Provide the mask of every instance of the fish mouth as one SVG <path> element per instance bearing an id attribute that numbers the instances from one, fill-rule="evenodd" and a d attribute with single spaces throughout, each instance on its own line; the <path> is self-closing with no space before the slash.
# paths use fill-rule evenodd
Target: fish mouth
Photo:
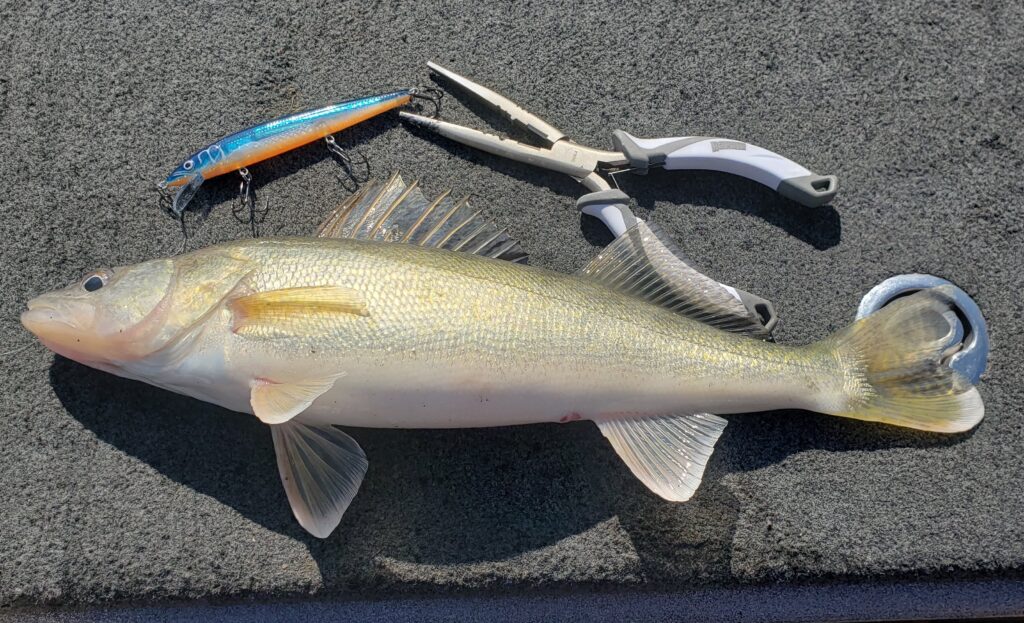
<path id="1" fill-rule="evenodd" d="M 42 338 L 45 333 L 56 325 L 72 330 L 77 327 L 69 321 L 66 315 L 54 306 L 30 301 L 27 310 L 22 312 L 20 319 L 23 326 L 38 337 Z"/>
<path id="2" fill-rule="evenodd" d="M 22 312 L 20 319 L 23 326 L 36 337 L 43 346 L 59 355 L 83 364 L 113 372 L 113 366 L 104 367 L 107 363 L 104 358 L 93 351 L 78 325 L 72 322 L 63 311 L 51 305 L 40 303 L 30 303 L 28 310 Z"/>
<path id="3" fill-rule="evenodd" d="M 95 355 L 88 353 L 94 345 L 95 340 L 90 339 L 89 330 L 93 313 L 91 306 L 62 300 L 55 301 L 45 294 L 28 302 L 26 311 L 21 312 L 20 320 L 23 326 L 40 340 L 47 348 L 67 357 L 78 360 L 95 359 Z"/>

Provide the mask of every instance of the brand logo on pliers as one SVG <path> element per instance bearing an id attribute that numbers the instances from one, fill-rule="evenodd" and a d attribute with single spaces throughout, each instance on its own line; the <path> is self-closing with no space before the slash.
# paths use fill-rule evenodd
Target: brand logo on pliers
<path id="1" fill-rule="evenodd" d="M 746 150 L 746 144 L 738 141 L 712 141 L 711 145 L 713 153 L 723 150 Z"/>

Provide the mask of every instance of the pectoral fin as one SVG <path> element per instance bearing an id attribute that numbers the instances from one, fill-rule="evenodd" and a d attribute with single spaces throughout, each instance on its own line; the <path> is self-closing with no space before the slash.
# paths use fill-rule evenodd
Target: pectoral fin
<path id="1" fill-rule="evenodd" d="M 700 484 L 705 467 L 715 444 L 728 422 L 712 414 L 683 414 L 641 417 L 626 415 L 595 420 L 601 431 L 630 469 L 650 490 L 667 500 L 681 502 L 690 499 Z"/>
<path id="2" fill-rule="evenodd" d="M 263 422 L 269 424 L 280 424 L 286 422 L 308 408 L 314 400 L 331 388 L 340 374 L 292 382 L 277 382 L 265 379 L 257 379 L 252 383 L 250 399 L 254 414 Z"/>
<path id="3" fill-rule="evenodd" d="M 337 286 L 313 286 L 288 288 L 256 293 L 236 298 L 230 301 L 229 308 L 232 313 L 232 330 L 237 334 L 267 337 L 279 337 L 285 335 L 306 334 L 326 329 L 341 316 L 369 316 L 367 304 L 361 293 L 354 289 Z"/>
<path id="4" fill-rule="evenodd" d="M 302 527 L 318 538 L 326 538 L 336 528 L 359 488 L 368 466 L 364 452 L 350 436 L 331 426 L 310 426 L 295 421 L 271 427 L 280 476 L 294 515 Z"/>

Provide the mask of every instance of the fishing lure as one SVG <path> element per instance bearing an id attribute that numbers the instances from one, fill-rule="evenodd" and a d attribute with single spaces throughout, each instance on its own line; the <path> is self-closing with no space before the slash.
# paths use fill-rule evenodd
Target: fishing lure
<path id="1" fill-rule="evenodd" d="M 325 141 L 329 150 L 340 158 L 346 167 L 351 167 L 351 159 L 336 143 L 333 134 L 388 111 L 409 104 L 414 97 L 429 100 L 437 107 L 439 95 L 433 96 L 427 93 L 437 93 L 436 89 L 408 89 L 354 99 L 291 114 L 248 128 L 222 138 L 203 148 L 188 157 L 165 179 L 156 185 L 165 199 L 171 214 L 179 218 L 204 181 L 238 170 L 242 178 L 240 191 L 242 205 L 248 204 L 251 179 L 248 166 L 321 139 Z"/>

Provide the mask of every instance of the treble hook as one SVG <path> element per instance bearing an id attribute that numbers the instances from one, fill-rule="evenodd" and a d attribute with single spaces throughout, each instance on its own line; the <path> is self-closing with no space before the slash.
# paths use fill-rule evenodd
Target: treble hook
<path id="1" fill-rule="evenodd" d="M 151 185 L 152 189 L 156 191 L 159 197 L 158 200 L 158 206 L 162 209 L 173 215 L 172 206 L 173 208 L 173 196 L 167 189 L 163 181 L 151 182 L 144 176 L 140 174 L 139 177 L 142 181 L 146 182 L 147 186 Z"/>
<path id="2" fill-rule="evenodd" d="M 421 100 L 429 102 L 433 105 L 434 113 L 426 116 L 434 118 L 439 118 L 441 114 L 441 105 L 444 95 L 444 91 L 435 87 L 418 87 L 411 90 L 411 97 L 415 100 Z M 418 113 L 423 113 L 423 106 L 417 102 L 414 106 Z"/>
<path id="3" fill-rule="evenodd" d="M 180 225 L 182 237 L 181 245 L 179 250 L 179 254 L 184 253 L 187 249 L 189 238 L 185 215 L 185 211 L 182 211 L 178 216 L 178 218 Z"/>
<path id="4" fill-rule="evenodd" d="M 256 193 L 251 187 L 252 177 L 247 168 L 243 167 L 238 170 L 242 180 L 239 187 L 239 198 L 231 212 L 239 222 L 243 222 L 243 216 L 247 217 L 254 239 L 260 235 L 259 225 L 263 223 L 269 211 L 269 200 L 263 210 L 258 210 L 258 201 L 255 197 Z"/>
<path id="5" fill-rule="evenodd" d="M 170 193 L 167 192 L 165 188 L 157 184 L 155 188 L 159 196 L 158 203 L 159 207 L 169 214 L 173 214 L 173 198 Z"/>
<path id="6" fill-rule="evenodd" d="M 155 182 L 153 187 L 159 195 L 158 202 L 159 207 L 178 221 L 181 229 L 182 238 L 178 253 L 184 253 L 187 249 L 189 235 L 185 218 L 185 210 L 178 214 L 173 211 L 173 197 L 161 182 Z"/>
<path id="7" fill-rule="evenodd" d="M 354 188 L 349 188 L 342 179 L 342 182 L 346 189 L 354 192 L 361 184 L 366 182 L 369 178 L 371 173 L 369 161 L 364 155 L 357 151 L 353 150 L 353 153 L 358 154 L 360 160 L 354 161 L 347 151 L 338 145 L 333 135 L 327 135 L 324 140 L 328 149 L 337 159 L 348 177 L 354 185 Z M 359 176 L 356 172 L 357 163 L 359 168 L 365 169 L 365 176 Z"/>

